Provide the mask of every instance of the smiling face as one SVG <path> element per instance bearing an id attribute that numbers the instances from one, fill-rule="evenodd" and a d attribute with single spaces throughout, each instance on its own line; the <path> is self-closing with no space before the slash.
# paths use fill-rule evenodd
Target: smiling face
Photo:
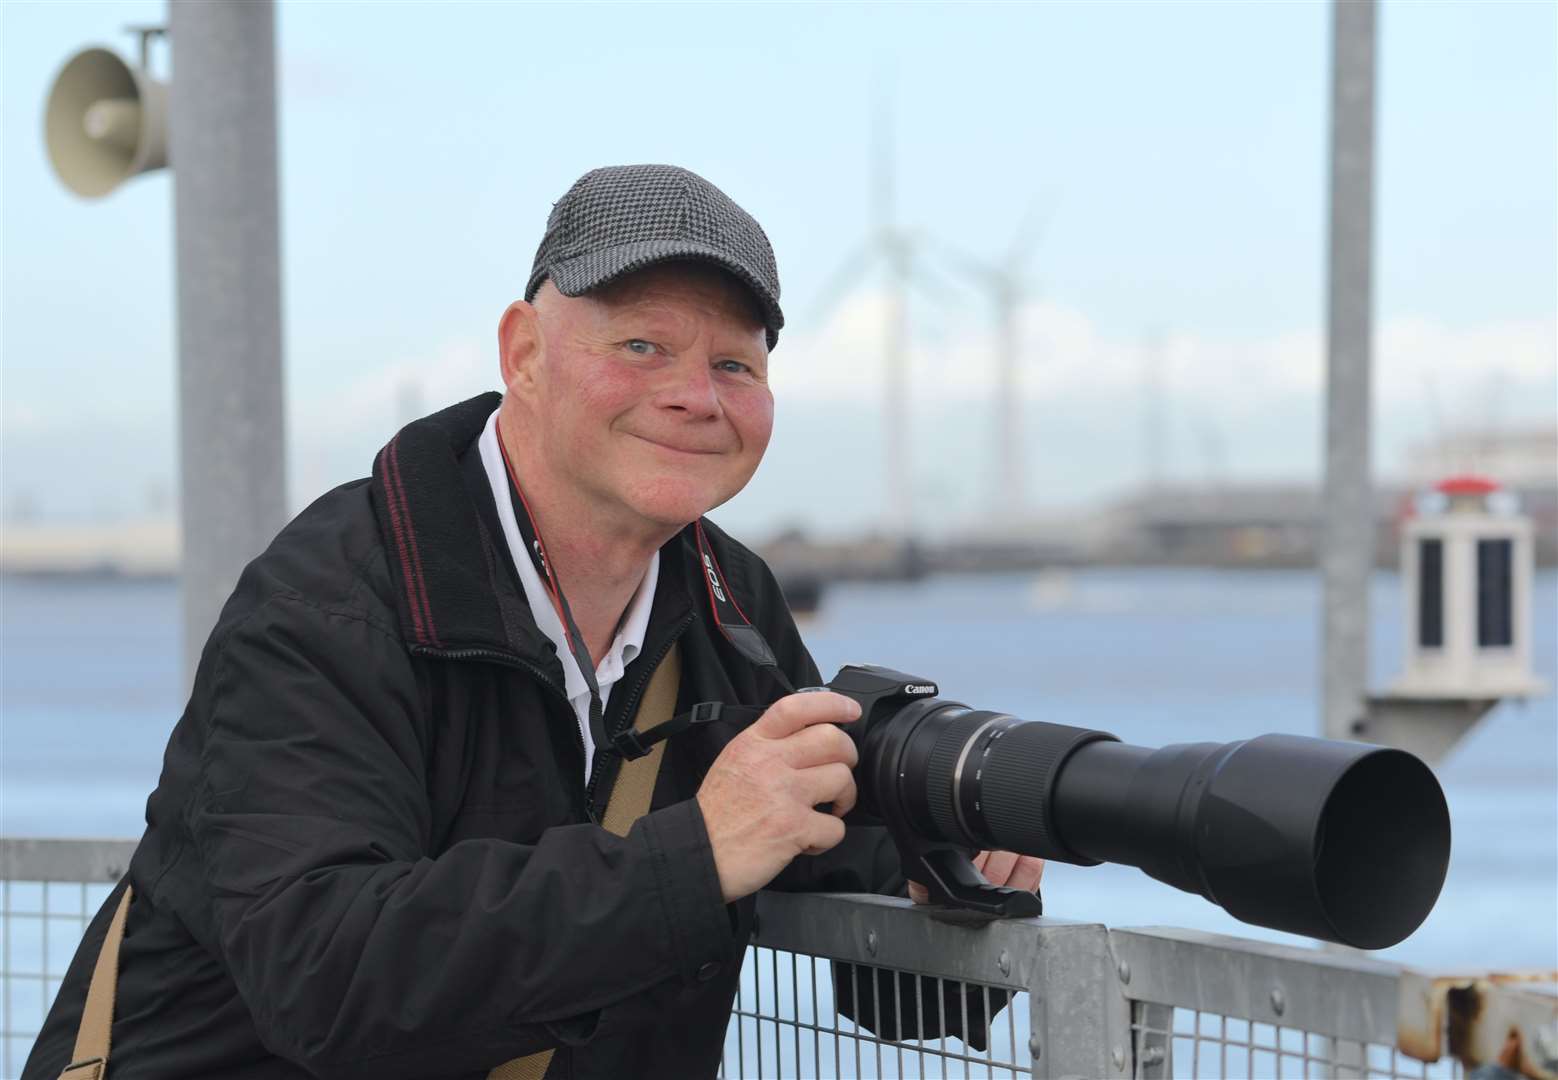
<path id="1" fill-rule="evenodd" d="M 695 263 L 668 263 L 642 270 L 584 297 L 565 297 L 547 282 L 530 305 L 516 301 L 505 314 L 499 330 L 506 387 L 504 436 L 524 464 L 516 463 L 526 485 L 548 488 L 550 504 L 577 507 L 591 526 L 638 533 L 675 531 L 735 495 L 751 478 L 767 446 L 772 429 L 773 401 L 767 383 L 766 332 L 750 293 L 722 271 Z"/>

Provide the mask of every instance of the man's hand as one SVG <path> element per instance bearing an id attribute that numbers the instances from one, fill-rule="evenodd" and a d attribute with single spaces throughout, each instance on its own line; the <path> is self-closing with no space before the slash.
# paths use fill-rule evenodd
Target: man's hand
<path id="1" fill-rule="evenodd" d="M 991 885 L 1005 886 L 1024 891 L 1037 891 L 1045 867 L 1042 859 L 1006 851 L 982 851 L 972 860 L 974 866 Z M 908 881 L 909 898 L 916 904 L 928 903 L 928 890 L 918 882 Z"/>
<path id="2" fill-rule="evenodd" d="M 854 743 L 837 725 L 857 720 L 861 709 L 853 700 L 830 691 L 786 695 L 724 747 L 696 794 L 711 843 L 723 898 L 728 903 L 761 889 L 798 855 L 825 852 L 843 840 L 846 830 L 841 818 L 853 808 L 857 797 L 852 771 L 858 760 Z M 820 813 L 815 807 L 831 802 L 830 813 Z"/>

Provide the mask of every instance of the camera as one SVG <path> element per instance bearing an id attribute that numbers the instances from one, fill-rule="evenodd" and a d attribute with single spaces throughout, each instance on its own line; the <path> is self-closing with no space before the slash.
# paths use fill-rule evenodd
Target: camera
<path id="1" fill-rule="evenodd" d="M 843 667 L 826 688 L 856 700 L 862 717 L 847 728 L 859 751 L 856 779 L 860 810 L 885 824 L 898 850 L 906 877 L 924 882 L 935 905 L 976 918 L 1041 915 L 1039 896 L 986 883 L 969 860 L 977 849 L 1001 849 L 1077 865 L 1129 864 L 1176 888 L 1201 895 L 1243 922 L 1366 949 L 1386 948 L 1404 939 L 1425 920 L 1443 885 L 1450 849 L 1449 809 L 1435 776 L 1421 760 L 1399 749 L 1274 733 L 1230 743 L 1188 743 L 1152 749 L 1124 744 L 1106 732 L 1019 718 L 942 699 L 935 681 L 879 666 Z"/>

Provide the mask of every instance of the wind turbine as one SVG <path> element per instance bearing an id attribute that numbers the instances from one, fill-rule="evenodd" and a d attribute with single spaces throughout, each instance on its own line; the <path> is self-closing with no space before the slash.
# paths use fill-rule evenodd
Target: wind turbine
<path id="1" fill-rule="evenodd" d="M 1142 446 L 1144 458 L 1143 492 L 1155 493 L 1162 487 L 1168 468 L 1168 449 L 1165 425 L 1165 342 L 1161 330 L 1154 328 L 1147 332 L 1143 342 L 1143 431 Z"/>
<path id="2" fill-rule="evenodd" d="M 890 533 L 901 539 L 912 539 L 915 531 L 910 443 L 910 411 L 907 342 L 908 328 L 907 293 L 911 284 L 922 284 L 930 274 L 920 255 L 922 240 L 896 224 L 891 111 L 885 102 L 879 102 L 872 140 L 872 228 L 863 242 L 843 261 L 830 277 L 813 320 L 819 325 L 879 262 L 886 270 L 887 296 L 883 339 L 884 367 L 885 521 Z"/>
<path id="3" fill-rule="evenodd" d="M 1047 214 L 1038 214 L 1036 201 L 1025 215 L 1005 253 L 993 262 L 982 261 L 943 243 L 937 245 L 991 300 L 996 328 L 995 453 L 993 503 L 1013 518 L 1020 517 L 1026 502 L 1025 442 L 1022 422 L 1020 376 L 1021 340 L 1018 323 L 1020 309 L 1033 293 L 1025 271 L 1039 241 Z"/>

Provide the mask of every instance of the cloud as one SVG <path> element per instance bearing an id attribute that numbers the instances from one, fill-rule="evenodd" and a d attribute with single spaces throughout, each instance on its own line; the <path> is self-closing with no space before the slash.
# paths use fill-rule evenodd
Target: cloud
<path id="1" fill-rule="evenodd" d="M 472 338 L 455 338 L 433 350 L 431 357 L 410 357 L 384 365 L 325 393 L 295 393 L 289 418 L 289 487 L 294 505 L 301 507 L 330 487 L 367 474 L 377 450 L 407 421 L 499 386 L 497 361 L 490 345 Z"/>
<path id="2" fill-rule="evenodd" d="M 1143 394 L 1153 366 L 1163 394 L 1219 416 L 1248 416 L 1296 395 L 1318 398 L 1324 387 L 1324 337 L 1319 327 L 1256 338 L 1170 331 L 1153 344 L 1143 336 L 1110 334 L 1082 313 L 1047 301 L 1026 305 L 1018 314 L 1021 393 L 1035 407 L 1057 400 Z M 1508 410 L 1525 415 L 1558 412 L 1558 325 L 1552 320 L 1507 321 L 1458 329 L 1425 317 L 1387 317 L 1377 325 L 1374 380 L 1376 410 L 1424 411 L 1434 395 L 1446 406 L 1485 396 L 1490 383 L 1502 386 Z M 859 294 L 838 308 L 824 326 L 809 334 L 792 330 L 773 358 L 775 392 L 818 401 L 852 396 L 874 404 L 880 400 L 884 368 L 883 342 L 889 302 L 880 292 Z M 967 323 L 935 335 L 910 333 L 909 368 L 912 400 L 923 407 L 947 400 L 989 399 L 996 391 L 995 337 L 985 326 Z M 1488 418 L 1465 416 L 1460 423 L 1475 423 Z"/>
<path id="3" fill-rule="evenodd" d="M 1259 337 L 1171 331 L 1158 342 L 1161 432 L 1154 447 L 1147 431 L 1149 345 L 1143 336 L 1111 331 L 1076 309 L 1039 301 L 1021 310 L 1021 395 L 1028 498 L 1040 506 L 1094 501 L 1135 485 L 1147 475 L 1194 480 L 1319 477 L 1323 404 L 1323 335 L 1318 328 Z M 885 297 L 879 292 L 852 295 L 820 328 L 790 327 L 770 366 L 779 409 L 774 442 L 754 484 L 719 514 L 720 520 L 755 534 L 783 523 L 805 523 L 831 532 L 866 527 L 884 520 L 883 396 Z M 1400 316 L 1381 321 L 1375 359 L 1375 462 L 1382 480 L 1401 474 L 1414 444 L 1460 428 L 1558 425 L 1558 333 L 1553 320 L 1506 321 L 1459 328 L 1425 317 Z M 920 306 L 909 320 L 911 470 L 916 506 L 947 524 L 984 513 L 1006 494 L 996 491 L 994 338 L 977 310 L 961 318 Z M 365 475 L 378 449 L 406 420 L 499 385 L 491 341 L 473 336 L 452 338 L 426 355 L 409 355 L 327 388 L 289 378 L 289 492 L 299 508 L 333 485 Z M 91 434 L 111 429 L 12 398 L 4 401 L 6 476 L 19 491 L 31 476 L 71 476 L 38 489 L 42 512 L 109 505 L 96 469 L 59 460 L 57 446 L 72 446 L 94 462 L 114 453 L 115 441 Z M 173 453 L 169 435 L 166 449 L 145 462 L 149 478 L 171 476 Z M 167 418 L 148 417 L 151 430 L 172 432 Z"/>

